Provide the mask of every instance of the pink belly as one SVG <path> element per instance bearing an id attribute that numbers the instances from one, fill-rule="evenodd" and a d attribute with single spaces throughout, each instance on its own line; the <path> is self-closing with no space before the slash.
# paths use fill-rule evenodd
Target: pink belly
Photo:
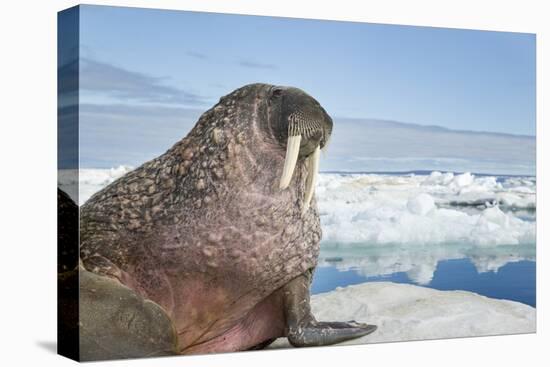
<path id="1" fill-rule="evenodd" d="M 176 316 L 176 328 L 178 333 L 180 350 L 181 354 L 195 354 L 229 352 L 249 349 L 265 341 L 285 335 L 285 322 L 280 291 L 275 292 L 246 311 L 248 301 L 237 302 L 231 307 L 222 307 L 214 301 L 210 303 L 203 303 L 202 311 L 193 315 L 197 318 L 192 323 L 186 322 L 186 313 L 182 312 L 180 317 Z"/>

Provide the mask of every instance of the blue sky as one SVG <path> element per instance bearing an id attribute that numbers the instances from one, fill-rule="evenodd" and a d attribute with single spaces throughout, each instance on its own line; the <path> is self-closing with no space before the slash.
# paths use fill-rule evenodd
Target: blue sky
<path id="1" fill-rule="evenodd" d="M 433 125 L 456 130 L 485 131 L 509 134 L 535 135 L 535 36 L 531 34 L 480 31 L 250 16 L 114 7 L 82 6 L 80 20 L 80 101 L 88 111 L 101 109 L 103 115 L 81 119 L 81 127 L 92 129 L 103 123 L 102 131 L 89 139 L 90 149 L 118 127 L 105 124 L 106 109 L 112 108 L 108 115 L 120 120 L 133 118 L 129 110 L 146 109 L 151 115 L 164 116 L 176 110 L 190 118 L 183 123 L 186 130 L 195 118 L 218 101 L 219 97 L 247 83 L 260 82 L 299 87 L 315 97 L 335 119 L 344 118 L 389 120 L 422 125 Z M 173 143 L 183 136 L 166 136 L 165 140 Z M 108 163 L 91 160 L 89 164 L 104 165 Z M 528 156 L 534 160 L 534 153 L 530 150 Z"/>
<path id="2" fill-rule="evenodd" d="M 81 15 L 81 42 L 84 56 L 129 70 L 163 78 L 163 83 L 203 97 L 207 102 L 214 102 L 222 95 L 244 84 L 259 81 L 300 87 L 316 97 L 332 115 L 343 117 L 376 118 L 461 129 L 535 135 L 535 36 L 531 34 L 480 31 L 280 18 L 126 8 L 85 6 Z"/>

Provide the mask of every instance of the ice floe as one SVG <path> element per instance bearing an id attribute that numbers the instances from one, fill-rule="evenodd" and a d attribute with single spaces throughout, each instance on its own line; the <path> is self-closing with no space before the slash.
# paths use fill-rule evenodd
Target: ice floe
<path id="1" fill-rule="evenodd" d="M 415 245 L 422 244 L 465 243 L 479 245 L 510 245 L 535 243 L 535 222 L 520 216 L 524 212 L 533 219 L 536 207 L 534 178 L 500 178 L 489 176 L 478 177 L 469 173 L 460 174 L 433 172 L 429 175 L 335 174 L 320 174 L 317 190 L 317 197 L 325 242 L 337 242 L 342 244 L 381 245 L 394 243 Z"/>
<path id="2" fill-rule="evenodd" d="M 413 285 L 384 282 L 373 282 L 339 288 L 330 292 L 311 296 L 312 311 L 319 321 L 346 321 L 353 320 L 377 325 L 378 329 L 374 333 L 342 344 L 359 344 L 449 338 L 510 334 L 531 333 L 536 332 L 536 308 L 518 302 L 493 299 L 470 292 L 462 291 L 441 291 Z M 287 340 L 280 337 L 270 348 L 290 347 Z"/>

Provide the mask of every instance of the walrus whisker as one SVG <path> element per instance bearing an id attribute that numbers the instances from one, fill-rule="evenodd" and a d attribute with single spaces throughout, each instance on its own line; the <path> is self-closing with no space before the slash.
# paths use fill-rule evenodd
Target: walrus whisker
<path id="1" fill-rule="evenodd" d="M 283 189 L 287 188 L 291 180 L 297 161 L 300 148 L 301 135 L 294 136 L 289 136 L 288 138 L 287 147 L 284 165 L 283 172 L 281 178 L 279 188 Z"/>
<path id="2" fill-rule="evenodd" d="M 319 169 L 320 153 L 320 146 L 318 145 L 315 149 L 313 153 L 308 159 L 308 172 L 306 182 L 306 190 L 304 204 L 302 214 L 306 212 L 309 208 L 310 203 L 313 195 L 317 179 Z"/>

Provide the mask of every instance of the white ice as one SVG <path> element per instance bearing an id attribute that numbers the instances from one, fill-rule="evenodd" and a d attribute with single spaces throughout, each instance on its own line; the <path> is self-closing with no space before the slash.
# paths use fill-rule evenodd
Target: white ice
<path id="1" fill-rule="evenodd" d="M 374 333 L 342 344 L 357 344 L 419 340 L 509 334 L 532 333 L 536 331 L 536 312 L 535 308 L 518 302 L 488 298 L 471 292 L 461 291 L 441 291 L 413 285 L 384 282 L 373 282 L 336 289 L 330 292 L 311 296 L 312 312 L 319 321 L 354 321 L 378 325 L 378 329 Z M 287 340 L 282 337 L 273 343 L 271 348 L 289 347 Z"/>
<path id="2" fill-rule="evenodd" d="M 522 219 L 515 211 L 522 210 L 533 211 L 536 207 L 534 178 L 508 178 L 498 183 L 496 177 L 477 177 L 469 173 L 460 174 L 433 172 L 429 175 L 405 175 L 355 174 L 346 175 L 336 174 L 321 174 L 316 192 L 325 242 L 362 246 L 366 244 L 371 245 L 404 244 L 415 245 L 457 243 L 464 243 L 481 246 L 530 244 L 535 242 L 535 221 Z"/>

